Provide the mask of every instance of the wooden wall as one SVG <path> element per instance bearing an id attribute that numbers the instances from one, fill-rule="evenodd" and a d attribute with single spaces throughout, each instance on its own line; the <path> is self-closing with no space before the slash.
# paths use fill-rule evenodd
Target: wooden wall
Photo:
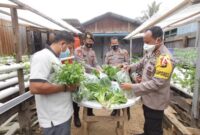
<path id="1" fill-rule="evenodd" d="M 166 47 L 171 48 L 180 48 L 191 47 L 195 47 L 196 34 L 195 36 L 194 32 L 193 34 L 189 34 L 180 36 L 177 36 L 165 38 L 165 43 Z"/>
<path id="2" fill-rule="evenodd" d="M 14 55 L 15 53 L 15 47 L 13 45 L 13 36 L 12 25 L 10 21 L 5 21 L 7 20 L 0 19 L 0 53 L 1 57 L 3 55 Z M 20 44 L 22 47 L 22 51 L 24 55 L 27 51 L 27 47 L 26 34 L 26 27 L 22 25 L 19 26 L 20 38 L 19 36 L 20 40 Z"/>
<path id="3" fill-rule="evenodd" d="M 111 17 L 106 17 L 102 19 L 97 21 L 94 23 L 89 24 L 84 26 L 86 31 L 88 31 L 94 33 L 122 33 L 132 32 L 136 27 L 139 27 L 137 26 L 136 26 L 132 23 L 125 21 L 121 20 Z"/>
<path id="4" fill-rule="evenodd" d="M 106 52 L 107 53 L 110 49 L 110 45 L 109 47 L 110 42 L 110 38 L 112 37 L 95 37 L 95 44 L 93 48 L 96 53 L 97 58 L 98 62 L 100 65 L 104 63 L 105 59 Z M 143 52 L 143 39 L 141 38 L 137 38 L 139 39 L 133 39 L 132 44 L 133 42 L 133 44 L 132 50 L 133 56 L 137 56 L 139 55 L 141 56 Z M 130 53 L 130 44 L 129 40 L 124 40 L 123 38 L 125 37 L 118 37 L 119 39 L 120 44 L 120 48 L 125 49 Z"/>

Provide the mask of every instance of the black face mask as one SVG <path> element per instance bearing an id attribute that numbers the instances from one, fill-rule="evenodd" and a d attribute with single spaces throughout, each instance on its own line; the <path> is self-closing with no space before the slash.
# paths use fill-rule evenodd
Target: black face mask
<path id="1" fill-rule="evenodd" d="M 110 47 L 115 51 L 117 50 L 119 46 L 118 45 L 114 45 Z"/>
<path id="2" fill-rule="evenodd" d="M 92 48 L 93 46 L 93 44 L 89 44 L 87 43 L 84 45 L 88 48 Z"/>

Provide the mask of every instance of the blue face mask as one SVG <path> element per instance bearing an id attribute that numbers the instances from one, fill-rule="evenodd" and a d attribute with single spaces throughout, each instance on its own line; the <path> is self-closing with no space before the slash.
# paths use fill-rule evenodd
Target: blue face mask
<path id="1" fill-rule="evenodd" d="M 65 52 L 61 52 L 59 58 L 65 58 L 70 56 L 70 52 L 68 48 L 67 48 Z"/>

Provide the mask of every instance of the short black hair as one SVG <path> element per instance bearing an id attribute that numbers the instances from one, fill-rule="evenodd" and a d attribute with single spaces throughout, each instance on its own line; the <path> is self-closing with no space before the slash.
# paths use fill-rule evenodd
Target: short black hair
<path id="1" fill-rule="evenodd" d="M 64 40 L 68 43 L 73 43 L 74 42 L 74 38 L 72 34 L 64 31 L 60 31 L 62 32 L 57 32 L 54 39 L 53 43 L 58 43 L 59 41 Z"/>
<path id="2" fill-rule="evenodd" d="M 152 36 L 155 40 L 157 38 L 161 38 L 162 41 L 163 39 L 163 31 L 161 27 L 157 26 L 154 26 L 150 28 L 145 31 L 151 31 L 152 32 Z"/>

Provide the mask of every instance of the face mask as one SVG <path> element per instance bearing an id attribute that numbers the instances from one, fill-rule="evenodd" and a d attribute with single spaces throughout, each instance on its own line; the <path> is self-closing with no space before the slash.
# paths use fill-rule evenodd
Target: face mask
<path id="1" fill-rule="evenodd" d="M 93 44 L 89 44 L 87 42 L 85 46 L 88 48 L 92 48 Z"/>
<path id="2" fill-rule="evenodd" d="M 117 50 L 119 46 L 118 45 L 114 45 L 110 47 L 115 51 Z"/>
<path id="3" fill-rule="evenodd" d="M 70 51 L 69 50 L 68 47 L 65 52 L 62 52 L 62 50 L 61 51 L 59 58 L 65 58 L 68 57 L 70 55 Z M 62 48 L 61 48 L 62 49 Z"/>
<path id="4" fill-rule="evenodd" d="M 144 51 L 147 52 L 153 52 L 155 49 L 156 45 L 147 44 L 145 43 L 143 47 Z"/>

